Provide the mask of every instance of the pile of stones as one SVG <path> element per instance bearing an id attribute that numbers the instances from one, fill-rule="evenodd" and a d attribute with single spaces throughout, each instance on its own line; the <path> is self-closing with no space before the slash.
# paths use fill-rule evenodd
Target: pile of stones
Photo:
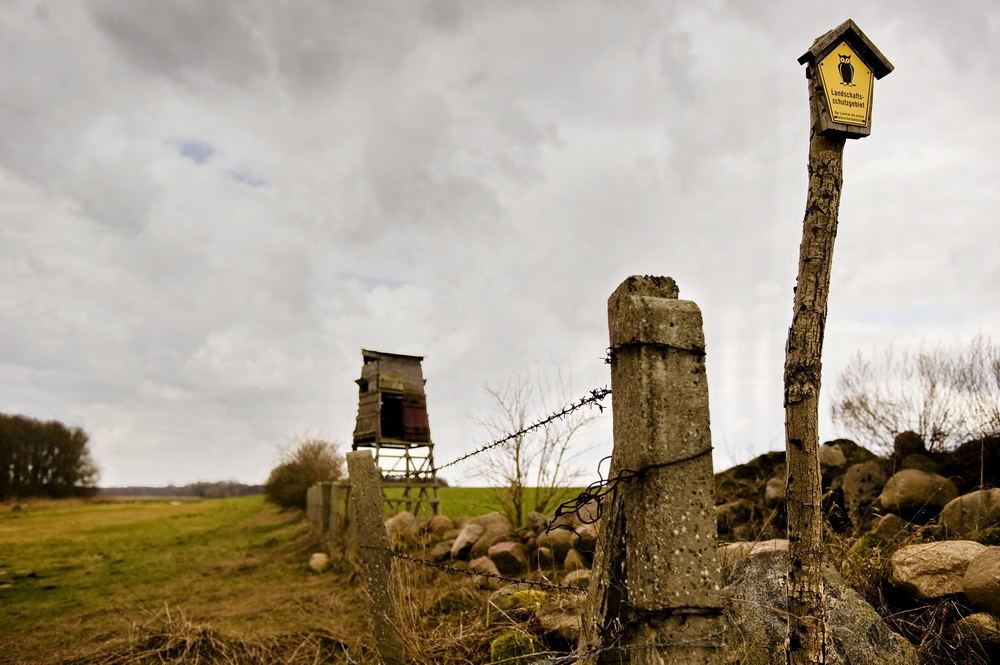
<path id="1" fill-rule="evenodd" d="M 1000 654 L 1000 521 L 1000 438 L 994 437 L 969 442 L 954 452 L 929 452 L 918 435 L 908 431 L 896 437 L 891 455 L 882 458 L 844 438 L 820 446 L 824 493 L 823 504 L 829 538 L 851 546 L 845 557 L 885 562 L 878 574 L 885 577 L 880 589 L 890 610 L 914 612 L 944 604 L 952 608 L 954 621 L 943 627 L 946 639 L 961 640 L 997 663 Z M 787 549 L 784 503 L 784 452 L 774 452 L 716 475 L 719 540 L 733 541 L 720 547 L 720 562 L 729 565 L 751 555 Z"/>
<path id="2" fill-rule="evenodd" d="M 496 512 L 481 516 L 449 518 L 441 515 L 418 518 L 406 511 L 385 520 L 391 546 L 405 549 L 419 544 L 427 548 L 427 558 L 436 563 L 449 563 L 459 569 L 493 575 L 533 579 L 549 579 L 563 585 L 584 588 L 588 585 L 599 525 L 596 515 L 596 506 L 588 506 L 571 515 L 562 516 L 557 519 L 534 512 L 529 514 L 524 527 L 516 529 L 504 514 Z M 483 577 L 483 585 L 496 586 L 496 578 Z"/>
<path id="3" fill-rule="evenodd" d="M 883 565 L 874 581 L 891 612 L 947 603 L 960 609 L 952 617 L 945 638 L 976 645 L 977 652 L 1000 663 L 1000 478 L 1000 438 L 982 439 L 947 453 L 929 452 L 916 434 L 905 433 L 896 438 L 893 454 L 882 458 L 851 441 L 839 438 L 820 447 L 828 537 L 851 547 L 849 557 L 878 559 Z M 784 663 L 785 578 L 788 565 L 784 497 L 784 452 L 772 452 L 716 475 L 716 507 L 726 620 L 727 663 Z M 557 518 L 532 513 L 520 529 L 500 512 L 471 518 L 419 517 L 403 512 L 385 522 L 392 546 L 403 551 L 421 547 L 423 558 L 468 571 L 587 588 L 599 527 L 595 505 L 589 504 L 576 514 Z M 825 572 L 827 617 L 833 636 L 827 660 L 831 663 L 917 663 L 917 651 L 906 639 L 893 631 L 866 600 L 831 567 Z M 492 592 L 488 607 L 501 609 L 504 617 L 528 615 L 547 644 L 570 650 L 578 638 L 584 594 L 553 594 L 489 577 L 478 577 L 476 583 Z"/>

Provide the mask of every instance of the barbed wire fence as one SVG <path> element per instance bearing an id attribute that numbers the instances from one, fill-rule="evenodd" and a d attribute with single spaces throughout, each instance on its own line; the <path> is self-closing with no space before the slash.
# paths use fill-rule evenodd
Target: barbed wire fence
<path id="1" fill-rule="evenodd" d="M 552 656 L 543 663 L 595 662 L 610 655 L 649 652 L 651 661 L 722 663 L 722 614 L 715 554 L 715 512 L 701 315 L 694 303 L 677 300 L 676 286 L 670 278 L 632 278 L 623 283 L 608 302 L 611 343 L 605 359 L 611 366 L 616 397 L 614 449 L 608 474 L 558 506 L 544 530 L 566 528 L 576 532 L 570 517 L 575 515 L 577 524 L 599 524 L 589 587 L 451 566 L 395 550 L 389 541 L 381 506 L 381 476 L 369 450 L 347 453 L 352 487 L 368 478 L 367 507 L 353 500 L 357 545 L 368 582 L 373 628 L 381 659 L 387 663 L 403 662 L 401 643 L 393 638 L 395 616 L 388 574 L 394 560 L 443 572 L 559 593 L 588 594 L 587 609 L 577 650 Z M 508 444 L 584 408 L 608 409 L 602 402 L 613 388 L 595 388 L 582 398 L 529 424 L 439 466 L 436 470 L 446 469 Z M 659 558 L 670 553 L 669 576 Z"/>
<path id="2" fill-rule="evenodd" d="M 517 431 L 508 434 L 459 457 L 437 467 L 437 471 L 453 466 L 476 456 L 517 440 L 522 437 L 544 427 L 549 424 L 564 418 L 585 407 L 596 407 L 602 412 L 607 407 L 601 403 L 611 393 L 611 389 L 607 387 L 591 389 L 589 394 L 544 417 Z"/>
<path id="3" fill-rule="evenodd" d="M 391 605 L 393 594 L 388 587 L 392 584 L 376 567 L 380 567 L 379 561 L 399 561 L 435 570 L 450 575 L 472 578 L 485 582 L 510 584 L 526 589 L 534 589 L 557 593 L 587 594 L 587 587 L 519 576 L 507 575 L 469 568 L 459 568 L 399 551 L 390 540 L 381 516 L 363 522 L 363 509 L 357 508 L 357 522 L 354 526 L 358 538 L 357 547 L 361 554 L 360 559 L 365 566 L 369 587 L 374 583 L 384 585 L 383 589 L 369 590 L 369 595 Z M 506 445 L 585 408 L 597 408 L 602 412 L 609 407 L 602 403 L 611 393 L 610 387 L 593 388 L 584 396 L 514 432 L 509 433 L 439 466 L 438 470 L 457 465 Z M 401 648 L 390 627 L 377 628 L 380 623 L 397 622 L 398 611 L 388 606 L 376 611 L 373 607 L 374 632 L 382 638 L 377 640 L 380 654 L 384 662 L 391 662 L 398 657 Z M 351 472 L 351 484 L 370 496 L 381 493 L 381 488 L 360 488 L 365 477 L 378 481 L 381 477 L 369 452 L 359 453 L 368 457 L 363 464 L 372 464 L 367 473 Z M 555 654 L 543 661 L 555 664 L 573 662 L 579 654 Z M 564 526 L 572 530 L 571 526 L 557 524 L 555 517 L 545 527 L 545 532 Z M 560 507 L 559 516 L 566 516 L 571 512 L 567 502 Z M 356 452 L 349 454 L 349 465 L 360 464 Z M 607 650 L 594 651 L 595 656 Z M 592 491 L 593 484 L 584 491 Z"/>

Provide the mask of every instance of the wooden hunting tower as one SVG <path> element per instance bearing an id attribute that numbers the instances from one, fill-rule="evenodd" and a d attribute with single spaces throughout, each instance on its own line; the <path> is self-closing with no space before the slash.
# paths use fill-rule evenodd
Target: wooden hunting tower
<path id="1" fill-rule="evenodd" d="M 363 361 L 361 376 L 356 382 L 359 386 L 359 405 L 352 449 L 372 448 L 376 465 L 382 469 L 384 479 L 389 485 L 403 487 L 402 497 L 386 498 L 396 512 L 402 507 L 416 515 L 422 506 L 434 514 L 438 513 L 438 486 L 433 459 L 433 445 L 430 434 L 421 364 L 423 357 L 373 351 L 362 349 Z"/>

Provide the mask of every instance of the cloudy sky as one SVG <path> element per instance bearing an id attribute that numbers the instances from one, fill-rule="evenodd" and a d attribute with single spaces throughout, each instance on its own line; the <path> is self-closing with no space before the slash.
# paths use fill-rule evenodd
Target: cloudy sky
<path id="1" fill-rule="evenodd" d="M 475 419 L 487 406 L 484 388 L 543 368 L 572 378 L 567 395 L 538 395 L 538 409 L 606 384 L 606 298 L 628 274 L 671 275 L 704 312 L 717 469 L 783 446 L 781 370 L 805 199 L 808 119 L 805 74 L 796 60 L 819 35 L 852 17 L 897 68 L 876 85 L 873 136 L 849 143 L 824 358 L 828 388 L 855 351 L 927 341 L 957 342 L 1000 329 L 1000 83 L 1000 4 L 986 0 L 811 3 L 787 0 L 526 1 L 132 0 L 60 2 L 7 0 L 0 9 L 0 410 L 85 427 L 105 485 L 181 483 L 219 479 L 263 482 L 281 444 L 306 431 L 350 442 L 363 348 L 422 355 L 437 459 L 443 463 L 489 439 Z M 610 451 L 609 415 L 592 432 L 593 460 Z M 825 402 L 821 437 L 836 437 Z M 460 482 L 470 471 L 454 466 L 449 479 Z"/>

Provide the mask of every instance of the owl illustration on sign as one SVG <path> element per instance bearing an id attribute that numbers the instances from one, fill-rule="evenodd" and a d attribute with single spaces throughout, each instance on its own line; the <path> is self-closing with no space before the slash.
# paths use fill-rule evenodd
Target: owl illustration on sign
<path id="1" fill-rule="evenodd" d="M 853 82 L 854 68 L 850 61 L 851 61 L 851 54 L 839 54 L 840 62 L 838 67 L 840 75 L 842 79 L 842 85 L 854 86 Z"/>

